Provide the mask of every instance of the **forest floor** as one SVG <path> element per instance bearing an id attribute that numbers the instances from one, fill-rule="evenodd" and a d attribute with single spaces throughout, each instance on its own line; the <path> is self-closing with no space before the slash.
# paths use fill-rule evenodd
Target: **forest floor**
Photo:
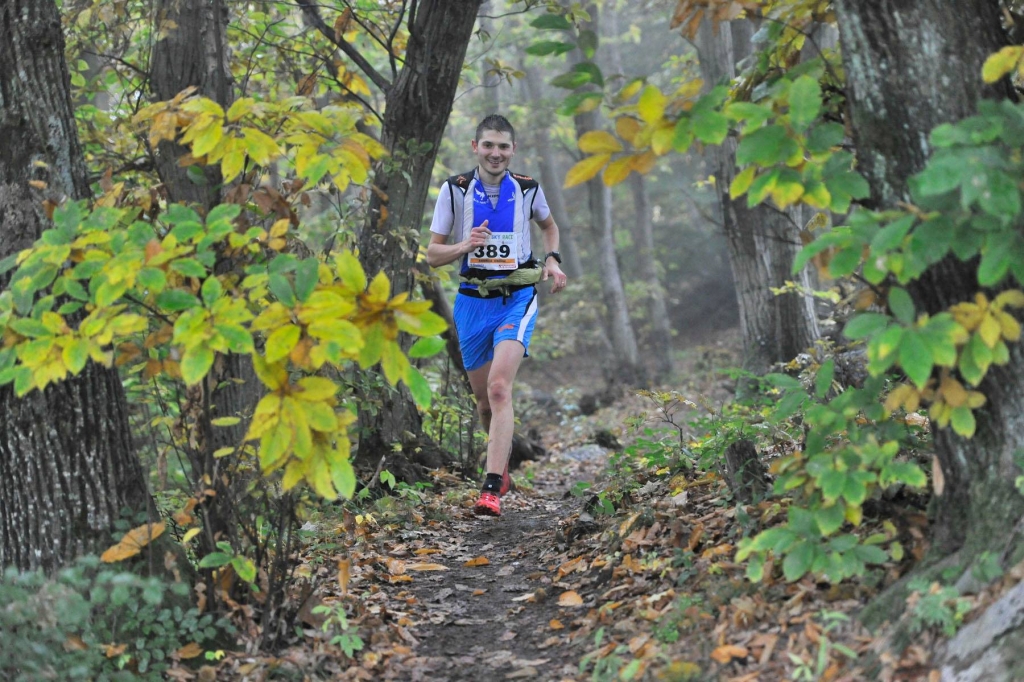
<path id="1" fill-rule="evenodd" d="M 675 427 L 651 415 L 650 401 L 630 393 L 588 415 L 526 410 L 548 453 L 512 473 L 519 487 L 503 499 L 501 518 L 475 518 L 476 484 L 441 470 L 428 488 L 399 487 L 364 513 L 326 511 L 307 522 L 301 574 L 312 588 L 301 595 L 300 630 L 293 647 L 272 658 L 229 653 L 209 679 L 382 680 L 466 681 L 497 680 L 726 680 L 734 682 L 789 680 L 936 680 L 926 646 L 911 646 L 900 656 L 870 655 L 879 643 L 850 618 L 873 594 L 905 572 L 924 551 L 924 515 L 911 513 L 865 524 L 880 533 L 899 532 L 908 553 L 902 563 L 883 566 L 861 581 L 831 585 L 806 578 L 789 584 L 768 564 L 763 583 L 751 583 L 734 557 L 738 540 L 785 517 L 785 507 L 774 500 L 735 506 L 718 476 L 660 466 L 631 446 Z M 733 361 L 726 343 L 683 354 L 677 384 L 682 396 L 718 401 L 730 393 L 714 370 Z M 556 392 L 565 405 L 585 387 L 566 380 L 575 370 L 562 364 L 559 370 L 541 367 L 523 372 L 523 385 Z"/>

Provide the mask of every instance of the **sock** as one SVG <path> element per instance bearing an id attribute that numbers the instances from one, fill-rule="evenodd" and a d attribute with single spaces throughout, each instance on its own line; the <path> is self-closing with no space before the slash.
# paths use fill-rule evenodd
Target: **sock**
<path id="1" fill-rule="evenodd" d="M 492 492 L 496 494 L 499 493 L 502 482 L 502 474 L 487 473 L 486 477 L 481 489 L 484 492 Z"/>

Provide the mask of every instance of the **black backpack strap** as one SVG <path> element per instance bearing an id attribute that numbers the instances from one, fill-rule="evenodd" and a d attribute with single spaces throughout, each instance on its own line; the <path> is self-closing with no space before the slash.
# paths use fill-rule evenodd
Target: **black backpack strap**
<path id="1" fill-rule="evenodd" d="M 514 181 L 518 183 L 524 196 L 532 189 L 535 190 L 539 187 L 539 182 L 532 177 L 509 172 Z M 533 212 L 533 203 L 536 197 L 536 191 L 534 191 L 530 198 L 530 212 L 529 214 L 532 220 Z"/>
<path id="2" fill-rule="evenodd" d="M 454 192 L 457 187 L 465 196 L 470 183 L 474 176 L 475 169 L 467 172 L 452 176 L 446 180 L 449 185 L 451 208 L 454 219 Z"/>

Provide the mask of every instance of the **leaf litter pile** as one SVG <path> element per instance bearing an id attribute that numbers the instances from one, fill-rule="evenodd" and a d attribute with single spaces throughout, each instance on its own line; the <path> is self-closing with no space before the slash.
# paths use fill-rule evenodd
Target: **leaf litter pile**
<path id="1" fill-rule="evenodd" d="M 431 487 L 381 499 L 365 514 L 326 511 L 305 526 L 307 539 L 293 599 L 301 601 L 301 627 L 291 648 L 272 658 L 228 652 L 219 665 L 202 667 L 198 675 L 179 667 L 171 675 L 179 679 L 426 680 L 718 680 L 746 682 L 800 679 L 842 682 L 854 680 L 938 681 L 939 673 L 929 665 L 931 647 L 940 634 L 928 629 L 896 657 L 851 618 L 869 599 L 912 567 L 926 550 L 924 514 L 902 512 L 864 527 L 866 532 L 897 533 L 907 550 L 904 559 L 862 579 L 831 586 L 808 577 L 787 584 L 778 568 L 766 564 L 763 583 L 751 583 L 734 557 L 739 538 L 785 519 L 785 504 L 772 500 L 736 507 L 724 482 L 716 476 L 652 468 L 638 475 L 612 509 L 596 491 L 618 485 L 605 478 L 609 450 L 592 442 L 597 425 L 624 424 L 633 405 L 604 408 L 575 430 L 572 443 L 545 436 L 548 456 L 513 473 L 519 488 L 503 499 L 501 518 L 476 518 L 472 513 L 477 487 L 447 472 L 434 472 Z M 1011 570 L 1001 584 L 1005 587 L 1024 577 L 1024 566 Z M 976 610 L 996 596 L 989 594 L 969 599 Z M 580 481 L 592 483 L 581 495 Z"/>

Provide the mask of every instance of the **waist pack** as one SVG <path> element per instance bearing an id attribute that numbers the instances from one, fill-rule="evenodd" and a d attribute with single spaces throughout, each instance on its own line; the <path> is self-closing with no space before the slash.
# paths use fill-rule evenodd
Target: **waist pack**
<path id="1" fill-rule="evenodd" d="M 477 287 L 476 292 L 481 298 L 486 298 L 494 294 L 501 294 L 507 297 L 509 292 L 533 285 L 541 280 L 543 270 L 541 265 L 535 261 L 531 261 L 522 265 L 506 277 L 488 278 L 470 276 L 475 273 L 471 271 L 465 275 L 460 276 L 459 281 L 463 284 L 471 284 Z"/>

